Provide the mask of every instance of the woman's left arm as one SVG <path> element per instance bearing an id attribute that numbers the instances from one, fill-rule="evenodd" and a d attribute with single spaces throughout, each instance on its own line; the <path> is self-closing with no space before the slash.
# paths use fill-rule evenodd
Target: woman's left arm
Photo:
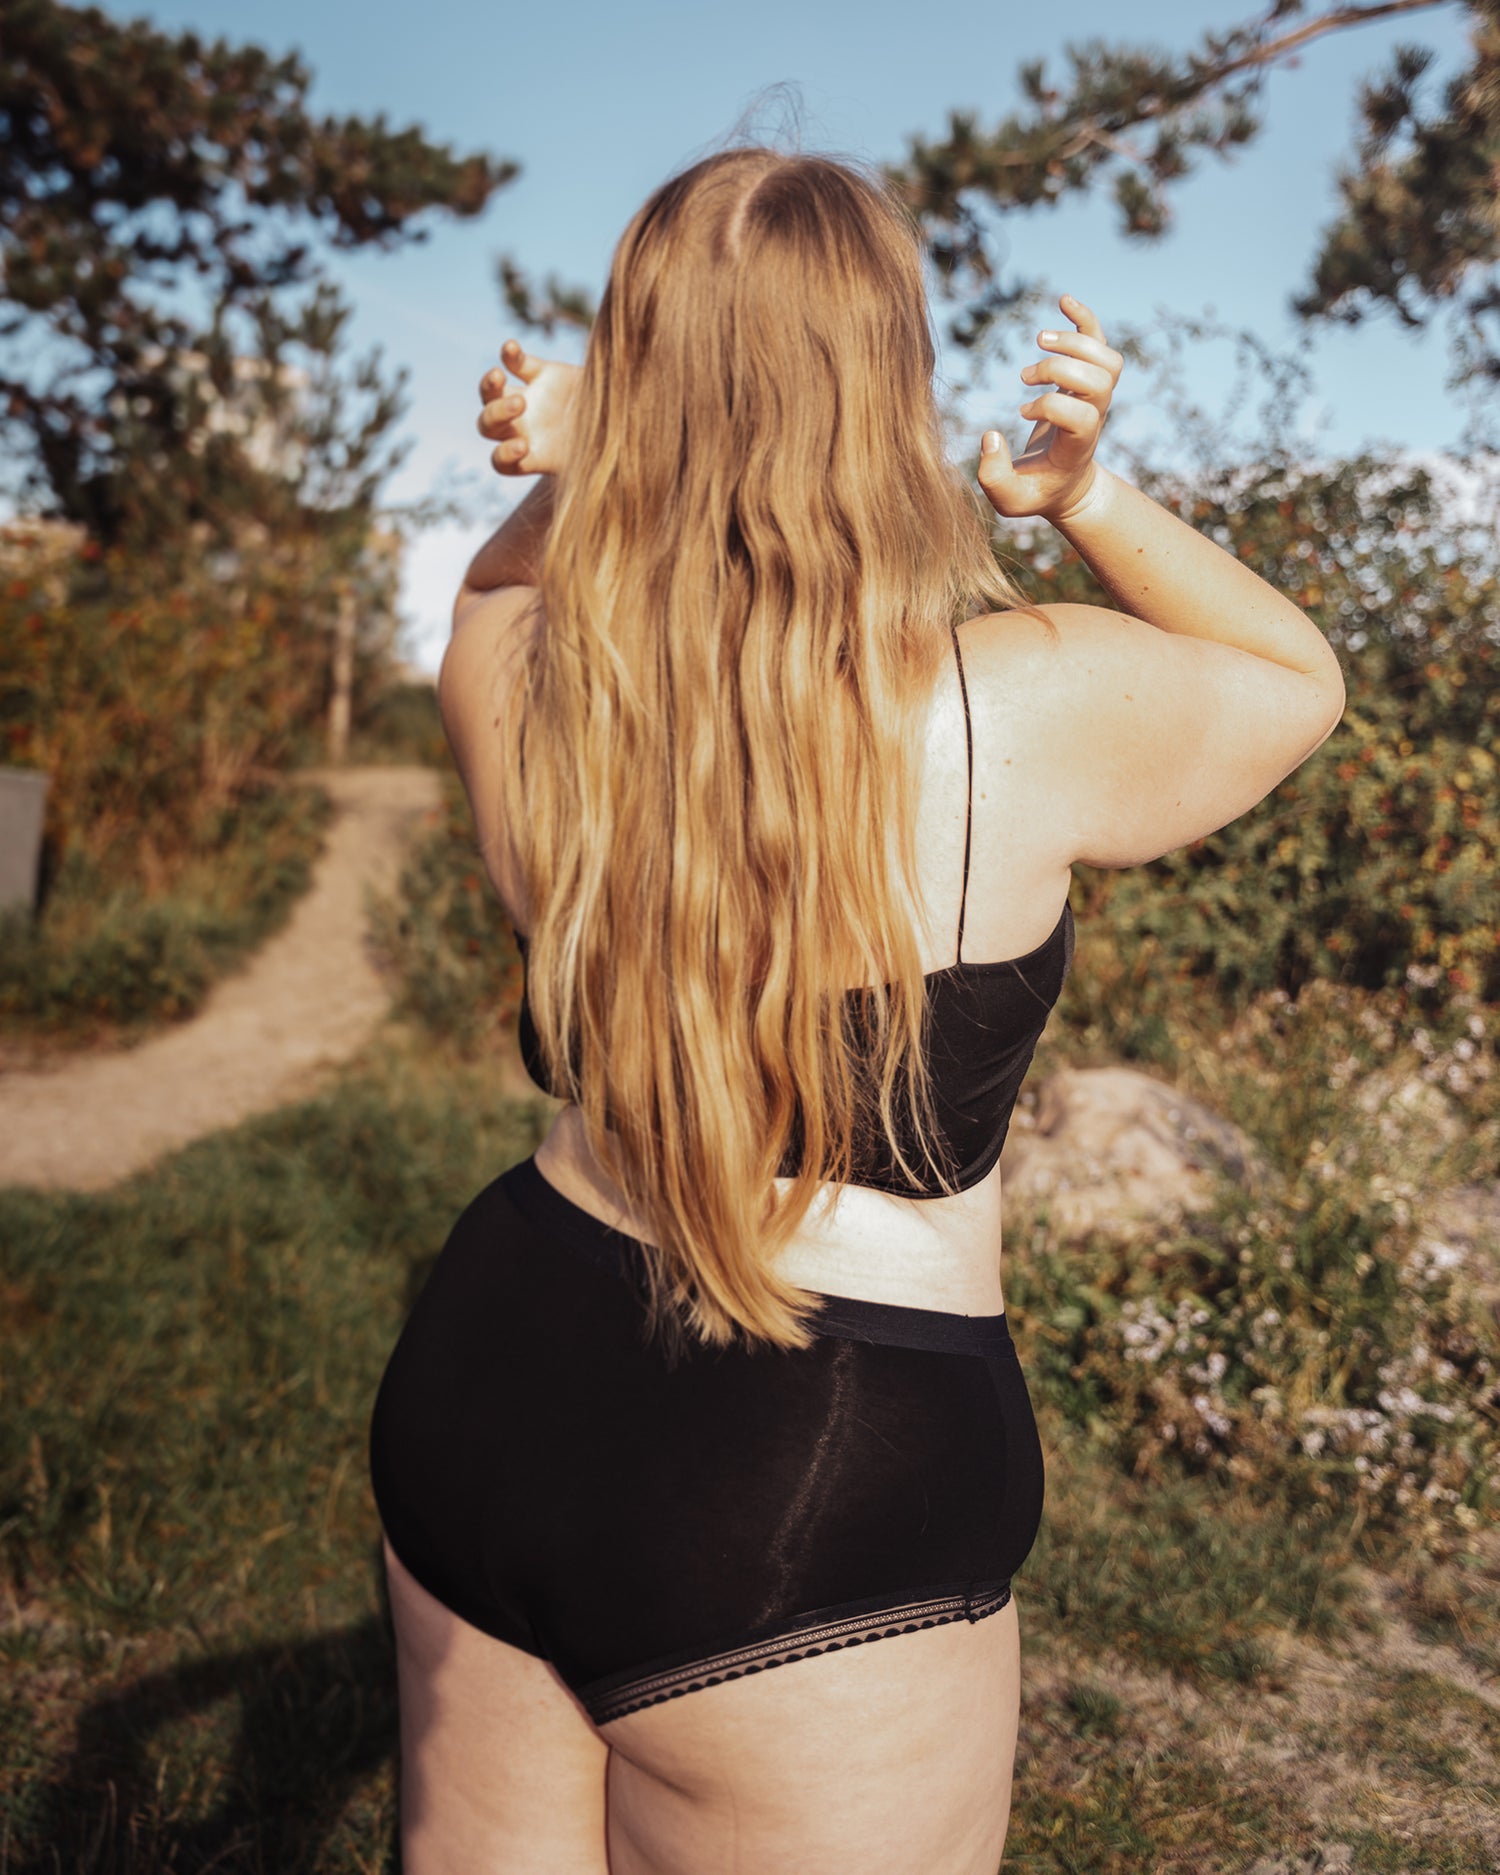
<path id="1" fill-rule="evenodd" d="M 554 510 L 557 474 L 565 464 L 572 400 L 579 374 L 577 367 L 531 358 L 512 340 L 501 353 L 520 383 L 508 390 L 504 370 L 491 370 L 479 383 L 483 405 L 478 427 L 495 445 L 491 459 L 499 474 L 538 476 L 537 484 L 477 552 L 465 575 L 453 607 L 452 630 L 438 675 L 438 703 L 444 730 L 470 802 L 481 851 L 497 891 L 501 889 L 490 859 L 504 847 L 494 823 L 496 732 L 503 722 L 520 674 L 522 653 L 539 620 L 538 593 L 539 568 Z"/>
<path id="2" fill-rule="evenodd" d="M 545 475 L 478 550 L 465 574 L 455 601 L 452 624 L 455 630 L 463 614 L 474 603 L 500 587 L 535 587 L 538 582 L 540 561 L 553 515 L 556 480 Z"/>

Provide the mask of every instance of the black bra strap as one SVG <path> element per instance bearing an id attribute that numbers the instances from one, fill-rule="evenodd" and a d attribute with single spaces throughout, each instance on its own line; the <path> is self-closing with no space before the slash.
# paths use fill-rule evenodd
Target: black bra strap
<path id="1" fill-rule="evenodd" d="M 963 870 L 963 879 L 958 928 L 958 962 L 961 958 L 968 877 L 969 873 L 972 822 L 972 730 L 963 665 L 956 628 L 949 623 L 958 667 L 965 719 L 968 774 L 968 797 L 966 815 L 966 831 Z"/>

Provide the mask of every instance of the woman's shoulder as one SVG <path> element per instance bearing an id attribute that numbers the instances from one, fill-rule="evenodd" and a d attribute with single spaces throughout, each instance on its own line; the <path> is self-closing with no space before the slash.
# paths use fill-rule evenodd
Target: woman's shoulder
<path id="1" fill-rule="evenodd" d="M 1011 711 L 1024 697 L 1033 711 L 1040 708 L 1046 695 L 1064 696 L 1076 678 L 1077 620 L 1071 615 L 1096 609 L 1050 602 L 1036 607 L 975 615 L 958 627 L 958 641 L 971 705 L 988 714 Z"/>
<path id="2" fill-rule="evenodd" d="M 1012 666 L 1019 661 L 1032 661 L 1047 667 L 1065 662 L 1071 649 L 1116 615 L 1106 608 L 1074 602 L 1048 601 L 997 612 L 981 613 L 965 621 L 957 630 L 966 661 L 971 655 L 985 666 Z"/>
<path id="3" fill-rule="evenodd" d="M 991 718 L 1013 719 L 1021 707 L 1032 725 L 1049 737 L 1053 731 L 1089 716 L 1094 694 L 1117 688 L 1126 649 L 1121 643 L 1122 629 L 1138 623 L 1112 608 L 1073 602 L 1050 601 L 1033 606 L 977 615 L 959 627 L 959 642 L 972 706 Z"/>

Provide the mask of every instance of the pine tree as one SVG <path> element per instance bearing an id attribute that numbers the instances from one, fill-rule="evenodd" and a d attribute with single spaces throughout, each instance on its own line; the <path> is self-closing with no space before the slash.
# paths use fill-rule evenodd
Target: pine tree
<path id="1" fill-rule="evenodd" d="M 375 486 L 398 459 L 378 454 L 402 408 L 401 379 L 385 381 L 378 352 L 341 377 L 336 367 L 348 309 L 323 274 L 310 237 L 341 250 L 425 241 L 431 212 L 473 217 L 518 171 L 516 163 L 454 152 L 415 129 L 391 130 L 383 117 L 313 117 L 304 101 L 311 76 L 297 58 L 131 22 L 48 0 L 5 0 L 0 49 L 0 432 L 27 504 L 82 523 L 100 540 L 234 534 L 247 511 L 262 521 L 299 508 L 367 514 Z"/>

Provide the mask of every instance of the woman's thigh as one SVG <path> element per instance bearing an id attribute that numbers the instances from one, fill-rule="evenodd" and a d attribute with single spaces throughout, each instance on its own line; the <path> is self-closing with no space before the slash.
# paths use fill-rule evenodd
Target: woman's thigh
<path id="1" fill-rule="evenodd" d="M 600 1732 L 550 1664 L 464 1623 L 411 1577 L 387 1543 L 384 1550 L 397 1643 L 401 1725 L 400 1823 L 406 1875 L 454 1875 L 491 1867 L 515 1875 L 709 1875 L 747 1868 L 844 1875 L 992 1875 L 999 1868 L 1009 1815 L 1019 1707 L 1019 1637 L 1014 1599 L 993 1618 L 906 1634 L 879 1646 L 853 1647 L 697 1692 L 613 1721 Z"/>
<path id="2" fill-rule="evenodd" d="M 400 1722 L 400 1836 L 404 1875 L 474 1875 L 490 1869 L 512 1875 L 609 1875 L 605 1841 L 607 1744 L 549 1663 L 472 1626 L 434 1597 L 407 1571 L 386 1540 L 383 1548 L 396 1640 Z"/>
<path id="3" fill-rule="evenodd" d="M 699 1691 L 615 1720 L 602 1729 L 609 1743 L 608 1846 L 610 1875 L 716 1875 L 745 1870 L 777 1875 L 996 1875 L 1007 1829 L 1018 1724 L 1020 1679 L 1018 1622 L 1014 1597 L 1001 1611 L 978 1622 L 945 1625 L 839 1651 Z"/>

